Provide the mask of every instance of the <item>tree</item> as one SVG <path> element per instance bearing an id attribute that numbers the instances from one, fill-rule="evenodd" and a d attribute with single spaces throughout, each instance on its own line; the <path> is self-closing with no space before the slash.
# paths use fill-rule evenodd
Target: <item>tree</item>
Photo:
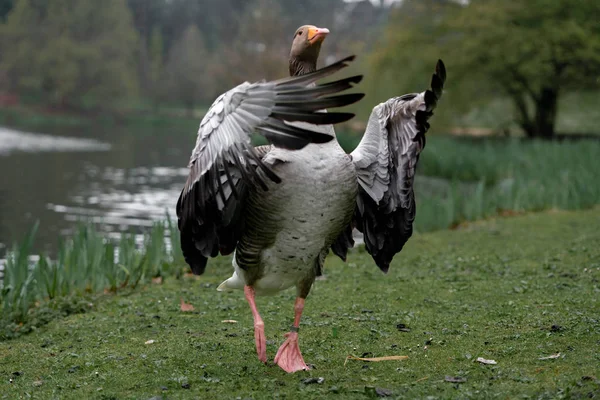
<path id="1" fill-rule="evenodd" d="M 154 51 L 153 46 L 156 46 L 156 39 L 160 40 L 161 52 L 162 50 L 162 32 L 165 27 L 164 23 L 168 9 L 172 4 L 164 0 L 126 0 L 132 16 L 135 28 L 139 36 L 139 43 L 137 49 L 137 70 L 139 86 L 143 95 L 148 95 L 153 96 L 155 80 L 151 77 L 155 54 L 150 54 Z M 161 59 L 165 54 L 161 54 Z"/>
<path id="2" fill-rule="evenodd" d="M 444 25 L 460 6 L 451 0 L 405 0 L 401 6 L 392 11 L 387 24 L 369 55 L 365 85 L 367 89 L 367 97 L 373 98 L 368 102 L 375 103 L 400 94 L 422 91 L 427 83 L 437 59 L 442 58 L 447 66 L 450 77 L 446 83 L 443 102 L 444 106 L 436 109 L 435 128 L 447 127 L 454 122 L 454 115 L 457 111 L 456 107 L 464 103 L 459 98 L 464 89 L 464 85 L 457 85 L 455 61 L 452 55 L 454 48 L 448 44 L 447 31 Z M 360 112 L 364 118 L 368 118 L 370 109 Z M 459 112 L 467 111 L 459 108 Z"/>
<path id="3" fill-rule="evenodd" d="M 44 93 L 55 103 L 62 106 L 80 106 L 84 98 L 97 102 L 135 93 L 136 88 L 134 55 L 137 42 L 137 34 L 133 28 L 130 13 L 124 2 L 120 0 L 105 0 L 100 7 L 95 0 L 54 0 L 50 1 L 18 0 L 0 32 L 5 56 L 2 60 L 2 66 L 17 89 Z"/>
<path id="4" fill-rule="evenodd" d="M 160 85 L 160 80 L 163 74 L 163 41 L 161 33 L 157 26 L 153 30 L 150 41 L 149 52 L 149 71 L 148 78 L 152 87 L 148 91 L 156 106 L 159 98 Z"/>
<path id="5" fill-rule="evenodd" d="M 6 18 L 6 15 L 9 13 L 13 6 L 13 0 L 0 0 L 0 22 L 4 22 Z"/>
<path id="6" fill-rule="evenodd" d="M 463 42 L 466 65 L 471 68 L 483 68 L 510 98 L 516 109 L 519 124 L 529 137 L 552 137 L 555 133 L 559 96 L 567 90 L 575 90 L 594 86 L 600 70 L 600 26 L 597 19 L 600 14 L 600 3 L 575 0 L 536 0 L 525 2 L 509 2 L 497 0 L 485 1 L 479 0 L 466 7 L 462 16 L 453 23 L 453 27 L 466 38 Z"/>
<path id="7" fill-rule="evenodd" d="M 516 110 L 516 120 L 527 136 L 551 138 L 554 134 L 560 95 L 571 90 L 587 89 L 598 84 L 597 77 L 600 72 L 600 24 L 596 21 L 600 11 L 600 2 L 575 0 L 530 0 L 526 2 L 499 0 L 472 0 L 465 6 L 445 4 L 447 12 L 437 15 L 428 15 L 434 26 L 423 36 L 424 28 L 413 25 L 413 32 L 405 35 L 402 43 L 395 41 L 396 48 L 414 55 L 411 51 L 418 51 L 419 56 L 431 57 L 436 52 L 438 57 L 443 55 L 454 79 L 462 78 L 462 82 L 481 83 L 497 89 L 510 99 Z M 432 6 L 450 2 L 427 0 Z M 477 96 L 483 95 L 482 85 L 478 87 Z M 406 6 L 417 2 L 408 0 Z"/>
<path id="8" fill-rule="evenodd" d="M 288 66 L 287 59 L 293 33 L 286 32 L 281 17 L 281 8 L 275 0 L 256 0 L 253 7 L 249 8 L 239 19 L 238 34 L 231 42 L 214 52 L 205 64 L 205 73 L 211 76 L 213 94 L 212 101 L 216 95 L 228 89 L 245 81 L 255 81 L 263 79 L 276 79 L 288 74 Z"/>
<path id="9" fill-rule="evenodd" d="M 171 50 L 165 69 L 164 89 L 169 100 L 182 102 L 187 107 L 189 112 L 193 111 L 194 106 L 204 101 L 208 103 L 212 94 L 211 86 L 212 82 L 210 75 L 206 73 L 205 63 L 208 56 L 203 39 L 198 28 L 194 25 L 189 25 L 185 30 L 182 37 L 174 46 Z"/>

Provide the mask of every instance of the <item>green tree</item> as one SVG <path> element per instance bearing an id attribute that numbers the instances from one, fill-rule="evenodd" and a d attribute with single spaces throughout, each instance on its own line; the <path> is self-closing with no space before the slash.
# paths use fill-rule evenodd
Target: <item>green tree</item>
<path id="1" fill-rule="evenodd" d="M 150 65 L 148 77 L 151 85 L 149 92 L 156 106 L 160 96 L 160 81 L 163 74 L 163 60 L 164 48 L 162 34 L 157 26 L 153 30 L 149 47 L 149 63 Z"/>
<path id="2" fill-rule="evenodd" d="M 181 38 L 171 50 L 165 69 L 165 76 L 163 84 L 167 99 L 185 104 L 189 112 L 192 112 L 195 106 L 200 103 L 210 101 L 209 96 L 212 92 L 212 78 L 206 72 L 205 63 L 208 57 L 204 42 L 199 30 L 195 25 L 189 25 L 185 30 Z"/>
<path id="3" fill-rule="evenodd" d="M 559 96 L 568 90 L 575 90 L 594 86 L 600 73 L 600 25 L 597 20 L 600 15 L 600 3 L 576 0 L 531 0 L 527 2 L 509 2 L 497 0 L 479 1 L 473 2 L 451 26 L 466 38 L 463 42 L 466 67 L 474 68 L 482 67 L 510 98 L 516 109 L 519 124 L 529 137 L 550 137 L 554 135 Z"/>
<path id="4" fill-rule="evenodd" d="M 472 0 L 464 7 L 444 1 L 424 0 L 408 0 L 399 12 L 408 7 L 417 7 L 416 3 L 427 4 L 431 7 L 444 7 L 446 11 L 439 14 L 422 15 L 414 20 L 424 24 L 410 24 L 411 32 L 408 27 L 390 24 L 389 35 L 402 30 L 401 39 L 389 40 L 384 48 L 391 51 L 392 45 L 396 52 L 404 52 L 414 59 L 430 59 L 440 55 L 444 57 L 454 79 L 462 78 L 460 83 L 466 83 L 465 88 L 454 85 L 455 90 L 464 90 L 477 82 L 477 96 L 483 95 L 487 83 L 492 88 L 496 88 L 510 99 L 516 110 L 516 121 L 529 137 L 550 137 L 554 136 L 560 95 L 568 91 L 587 89 L 597 85 L 600 72 L 600 25 L 597 20 L 600 13 L 600 3 L 596 1 L 566 0 L 531 0 L 522 2 L 501 0 Z M 387 58 L 382 56 L 378 66 L 383 69 L 388 69 L 382 62 Z M 394 65 L 398 66 L 399 56 Z"/>
<path id="5" fill-rule="evenodd" d="M 443 103 L 444 107 L 437 107 L 434 129 L 447 128 L 455 122 L 455 113 L 467 111 L 466 107 L 461 109 L 460 105 L 467 103 L 462 97 L 465 90 L 464 82 L 457 86 L 455 61 L 452 55 L 454 49 L 449 47 L 447 31 L 444 25 L 457 11 L 460 7 L 457 3 L 450 0 L 405 0 L 400 7 L 393 11 L 386 26 L 368 56 L 367 71 L 365 78 L 367 97 L 364 103 L 375 104 L 391 97 L 406 93 L 422 91 L 437 60 L 441 58 L 445 61 L 450 77 L 446 83 Z M 362 109 L 360 115 L 366 119 L 370 115 L 371 109 Z"/>
<path id="6" fill-rule="evenodd" d="M 5 21 L 6 17 L 6 16 L 12 8 L 13 6 L 13 0 L 0 0 L 0 21 Z"/>
<path id="7" fill-rule="evenodd" d="M 135 93 L 136 87 L 134 54 L 138 39 L 127 6 L 122 0 L 105 0 L 100 7 L 95 0 L 55 0 L 44 2 L 29 0 L 18 0 L 5 25 L 0 28 L 4 53 L 2 65 L 17 90 L 45 93 L 54 103 L 64 106 L 80 106 L 85 97 L 97 103 L 106 100 Z"/>

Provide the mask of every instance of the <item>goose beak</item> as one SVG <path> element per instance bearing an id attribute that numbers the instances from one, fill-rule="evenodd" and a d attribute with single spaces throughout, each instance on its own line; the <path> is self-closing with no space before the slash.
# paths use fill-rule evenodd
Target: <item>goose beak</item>
<path id="1" fill-rule="evenodd" d="M 326 28 L 322 28 L 312 27 L 308 29 L 308 40 L 311 45 L 322 42 L 330 31 Z"/>

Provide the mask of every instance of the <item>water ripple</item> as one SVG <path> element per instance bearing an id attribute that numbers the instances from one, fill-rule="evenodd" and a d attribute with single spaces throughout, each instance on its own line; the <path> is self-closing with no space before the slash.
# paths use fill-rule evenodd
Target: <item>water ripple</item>
<path id="1" fill-rule="evenodd" d="M 7 155 L 13 152 L 28 152 L 32 153 L 54 151 L 54 152 L 77 151 L 107 151 L 111 149 L 111 145 L 92 139 L 86 139 L 60 136 L 56 136 L 34 133 L 23 132 L 7 128 L 0 127 L 0 156 Z"/>

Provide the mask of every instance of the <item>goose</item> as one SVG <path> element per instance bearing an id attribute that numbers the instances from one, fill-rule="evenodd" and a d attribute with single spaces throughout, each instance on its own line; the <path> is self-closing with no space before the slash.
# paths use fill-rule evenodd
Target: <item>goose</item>
<path id="1" fill-rule="evenodd" d="M 416 210 L 413 188 L 418 157 L 425 145 L 425 134 L 429 127 L 428 120 L 441 96 L 446 74 L 443 62 L 439 60 L 432 78 L 430 90 L 391 98 L 373 108 L 362 140 L 352 153 L 347 154 L 336 140 L 333 124 L 351 118 L 348 114 L 317 111 L 358 101 L 361 96 L 350 94 L 322 97 L 349 88 L 361 79 L 356 76 L 317 86 L 314 81 L 343 68 L 353 56 L 319 70 L 316 66 L 321 46 L 330 30 L 305 24 L 295 31 L 290 54 L 289 66 L 290 77 L 273 84 L 263 83 L 258 86 L 244 84 L 219 98 L 201 122 L 197 141 L 189 163 L 190 173 L 176 205 L 183 253 L 194 274 L 202 274 L 209 258 L 233 253 L 233 275 L 218 286 L 219 291 L 238 289 L 243 290 L 253 316 L 256 352 L 261 363 L 267 361 L 264 325 L 255 301 L 255 296 L 272 295 L 291 287 L 296 287 L 293 323 L 273 361 L 287 373 L 309 369 L 299 349 L 299 327 L 305 301 L 316 278 L 322 274 L 325 258 L 330 250 L 345 261 L 348 251 L 354 244 L 352 232 L 355 227 L 364 234 L 365 248 L 382 271 L 387 272 L 394 255 L 400 252 L 412 233 Z M 250 146 L 249 135 L 254 130 L 264 135 L 272 144 L 255 147 Z M 243 96 L 236 110 L 230 105 L 236 96 Z"/>

